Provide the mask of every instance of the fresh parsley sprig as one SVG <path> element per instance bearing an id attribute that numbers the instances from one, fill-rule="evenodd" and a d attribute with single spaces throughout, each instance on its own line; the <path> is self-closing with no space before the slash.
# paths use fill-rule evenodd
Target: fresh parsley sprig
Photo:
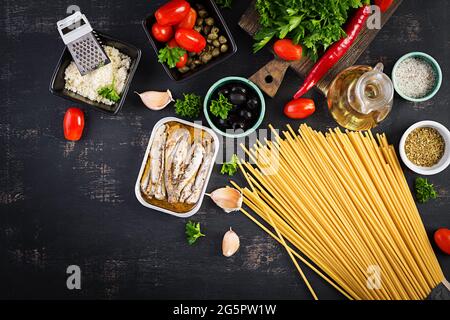
<path id="1" fill-rule="evenodd" d="M 225 120 L 229 117 L 228 116 L 229 111 L 233 108 L 233 104 L 229 102 L 229 101 L 223 94 L 219 94 L 219 98 L 216 100 L 212 100 L 211 103 L 210 108 L 210 112 L 214 115 L 221 118 L 221 119 Z"/>
<path id="2" fill-rule="evenodd" d="M 185 99 L 177 99 L 175 103 L 175 110 L 176 114 L 182 117 L 189 118 L 193 119 L 198 117 L 199 114 L 201 109 L 202 100 L 200 96 L 193 93 L 189 93 L 191 94 L 183 94 L 184 98 Z"/>
<path id="3" fill-rule="evenodd" d="M 121 98 L 117 91 L 116 92 L 114 85 L 114 81 L 112 84 L 102 87 L 97 90 L 97 93 L 104 98 L 114 102 L 117 103 Z"/>
<path id="4" fill-rule="evenodd" d="M 225 163 L 223 163 L 221 170 L 221 174 L 227 174 L 230 176 L 232 176 L 237 172 L 238 168 L 238 162 L 239 160 L 237 155 L 235 154 L 233 154 L 230 161 Z"/>
<path id="5" fill-rule="evenodd" d="M 437 193 L 435 189 L 434 188 L 433 184 L 428 183 L 428 180 L 424 178 L 418 177 L 415 181 L 415 187 L 416 197 L 420 204 L 421 203 L 425 203 L 429 201 L 431 199 L 436 199 L 437 197 Z"/>
<path id="6" fill-rule="evenodd" d="M 189 245 L 193 245 L 200 237 L 204 237 L 206 235 L 202 233 L 201 232 L 200 227 L 200 223 L 197 222 L 197 223 L 190 221 L 186 224 L 185 229 L 187 230 L 185 231 Z"/>
<path id="7" fill-rule="evenodd" d="M 179 59 L 187 52 L 183 49 L 178 47 L 174 47 L 172 48 L 167 45 L 167 46 L 159 50 L 158 59 L 159 63 L 166 63 L 169 67 L 170 68 L 175 68 L 177 63 L 181 60 Z"/>

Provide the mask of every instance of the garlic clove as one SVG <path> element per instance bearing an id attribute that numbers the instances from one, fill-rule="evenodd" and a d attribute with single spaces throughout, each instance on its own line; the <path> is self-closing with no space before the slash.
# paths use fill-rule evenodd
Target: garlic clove
<path id="1" fill-rule="evenodd" d="M 242 193 L 235 189 L 230 187 L 221 188 L 216 190 L 210 194 L 207 194 L 218 206 L 228 213 L 240 210 L 242 206 L 243 198 Z"/>
<path id="2" fill-rule="evenodd" d="M 170 90 L 165 91 L 167 92 L 149 91 L 141 93 L 135 92 L 135 93 L 139 95 L 142 101 L 149 109 L 154 110 L 161 110 L 163 109 L 172 102 L 174 101 L 174 100 L 170 91 Z"/>
<path id="3" fill-rule="evenodd" d="M 225 257 L 230 257 L 235 254 L 238 250 L 240 246 L 240 241 L 239 236 L 230 228 L 230 230 L 226 232 L 223 238 L 222 247 L 222 252 Z"/>

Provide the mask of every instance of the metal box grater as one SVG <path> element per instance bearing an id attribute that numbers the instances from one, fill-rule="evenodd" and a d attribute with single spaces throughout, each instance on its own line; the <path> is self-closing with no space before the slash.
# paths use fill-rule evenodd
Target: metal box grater
<path id="1" fill-rule="evenodd" d="M 62 20 L 57 22 L 58 30 L 72 57 L 81 75 L 83 76 L 92 71 L 111 62 L 104 50 L 101 44 L 86 17 L 81 12 L 77 12 L 72 15 Z"/>

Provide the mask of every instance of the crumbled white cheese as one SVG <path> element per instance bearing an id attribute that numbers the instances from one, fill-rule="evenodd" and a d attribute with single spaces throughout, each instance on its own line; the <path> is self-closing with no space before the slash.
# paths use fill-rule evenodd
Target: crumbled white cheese
<path id="1" fill-rule="evenodd" d="M 407 58 L 398 65 L 394 75 L 399 91 L 410 98 L 421 98 L 425 96 L 433 90 L 436 83 L 436 75 L 432 66 L 425 60 L 418 58 Z"/>
<path id="2" fill-rule="evenodd" d="M 110 46 L 104 46 L 105 52 L 111 61 L 112 62 L 91 72 L 83 76 L 79 72 L 73 60 L 65 70 L 65 88 L 91 100 L 113 106 L 114 102 L 99 95 L 98 94 L 98 90 L 103 87 L 108 86 L 114 83 L 115 90 L 121 95 L 124 89 L 125 84 L 130 66 L 132 60 L 127 55 L 123 54 L 116 49 Z"/>

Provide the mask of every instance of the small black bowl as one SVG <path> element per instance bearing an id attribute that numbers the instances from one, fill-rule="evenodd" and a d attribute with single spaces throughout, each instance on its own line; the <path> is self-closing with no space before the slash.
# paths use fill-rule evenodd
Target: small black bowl
<path id="1" fill-rule="evenodd" d="M 221 31 L 228 41 L 229 51 L 212 60 L 208 63 L 200 66 L 196 69 L 183 74 L 179 72 L 176 68 L 171 69 L 166 64 L 162 64 L 163 68 L 172 80 L 181 81 L 191 78 L 221 63 L 233 55 L 237 52 L 237 46 L 231 33 L 214 0 L 196 0 L 192 1 L 189 1 L 191 5 L 202 4 L 208 12 L 210 16 L 214 18 L 216 25 Z M 160 49 L 166 46 L 164 44 L 154 40 L 151 33 L 151 29 L 156 20 L 153 12 L 143 20 L 142 25 L 147 36 L 157 56 Z"/>
<path id="2" fill-rule="evenodd" d="M 65 47 L 54 72 L 49 88 L 51 93 L 74 102 L 83 104 L 94 107 L 96 109 L 111 114 L 117 114 L 124 104 L 128 91 L 141 57 L 141 50 L 131 45 L 96 31 L 96 34 L 102 45 L 112 46 L 131 58 L 131 62 L 130 67 L 120 101 L 110 106 L 105 104 L 93 101 L 80 95 L 66 89 L 65 88 L 65 71 L 68 66 L 73 60 L 69 50 Z"/>

